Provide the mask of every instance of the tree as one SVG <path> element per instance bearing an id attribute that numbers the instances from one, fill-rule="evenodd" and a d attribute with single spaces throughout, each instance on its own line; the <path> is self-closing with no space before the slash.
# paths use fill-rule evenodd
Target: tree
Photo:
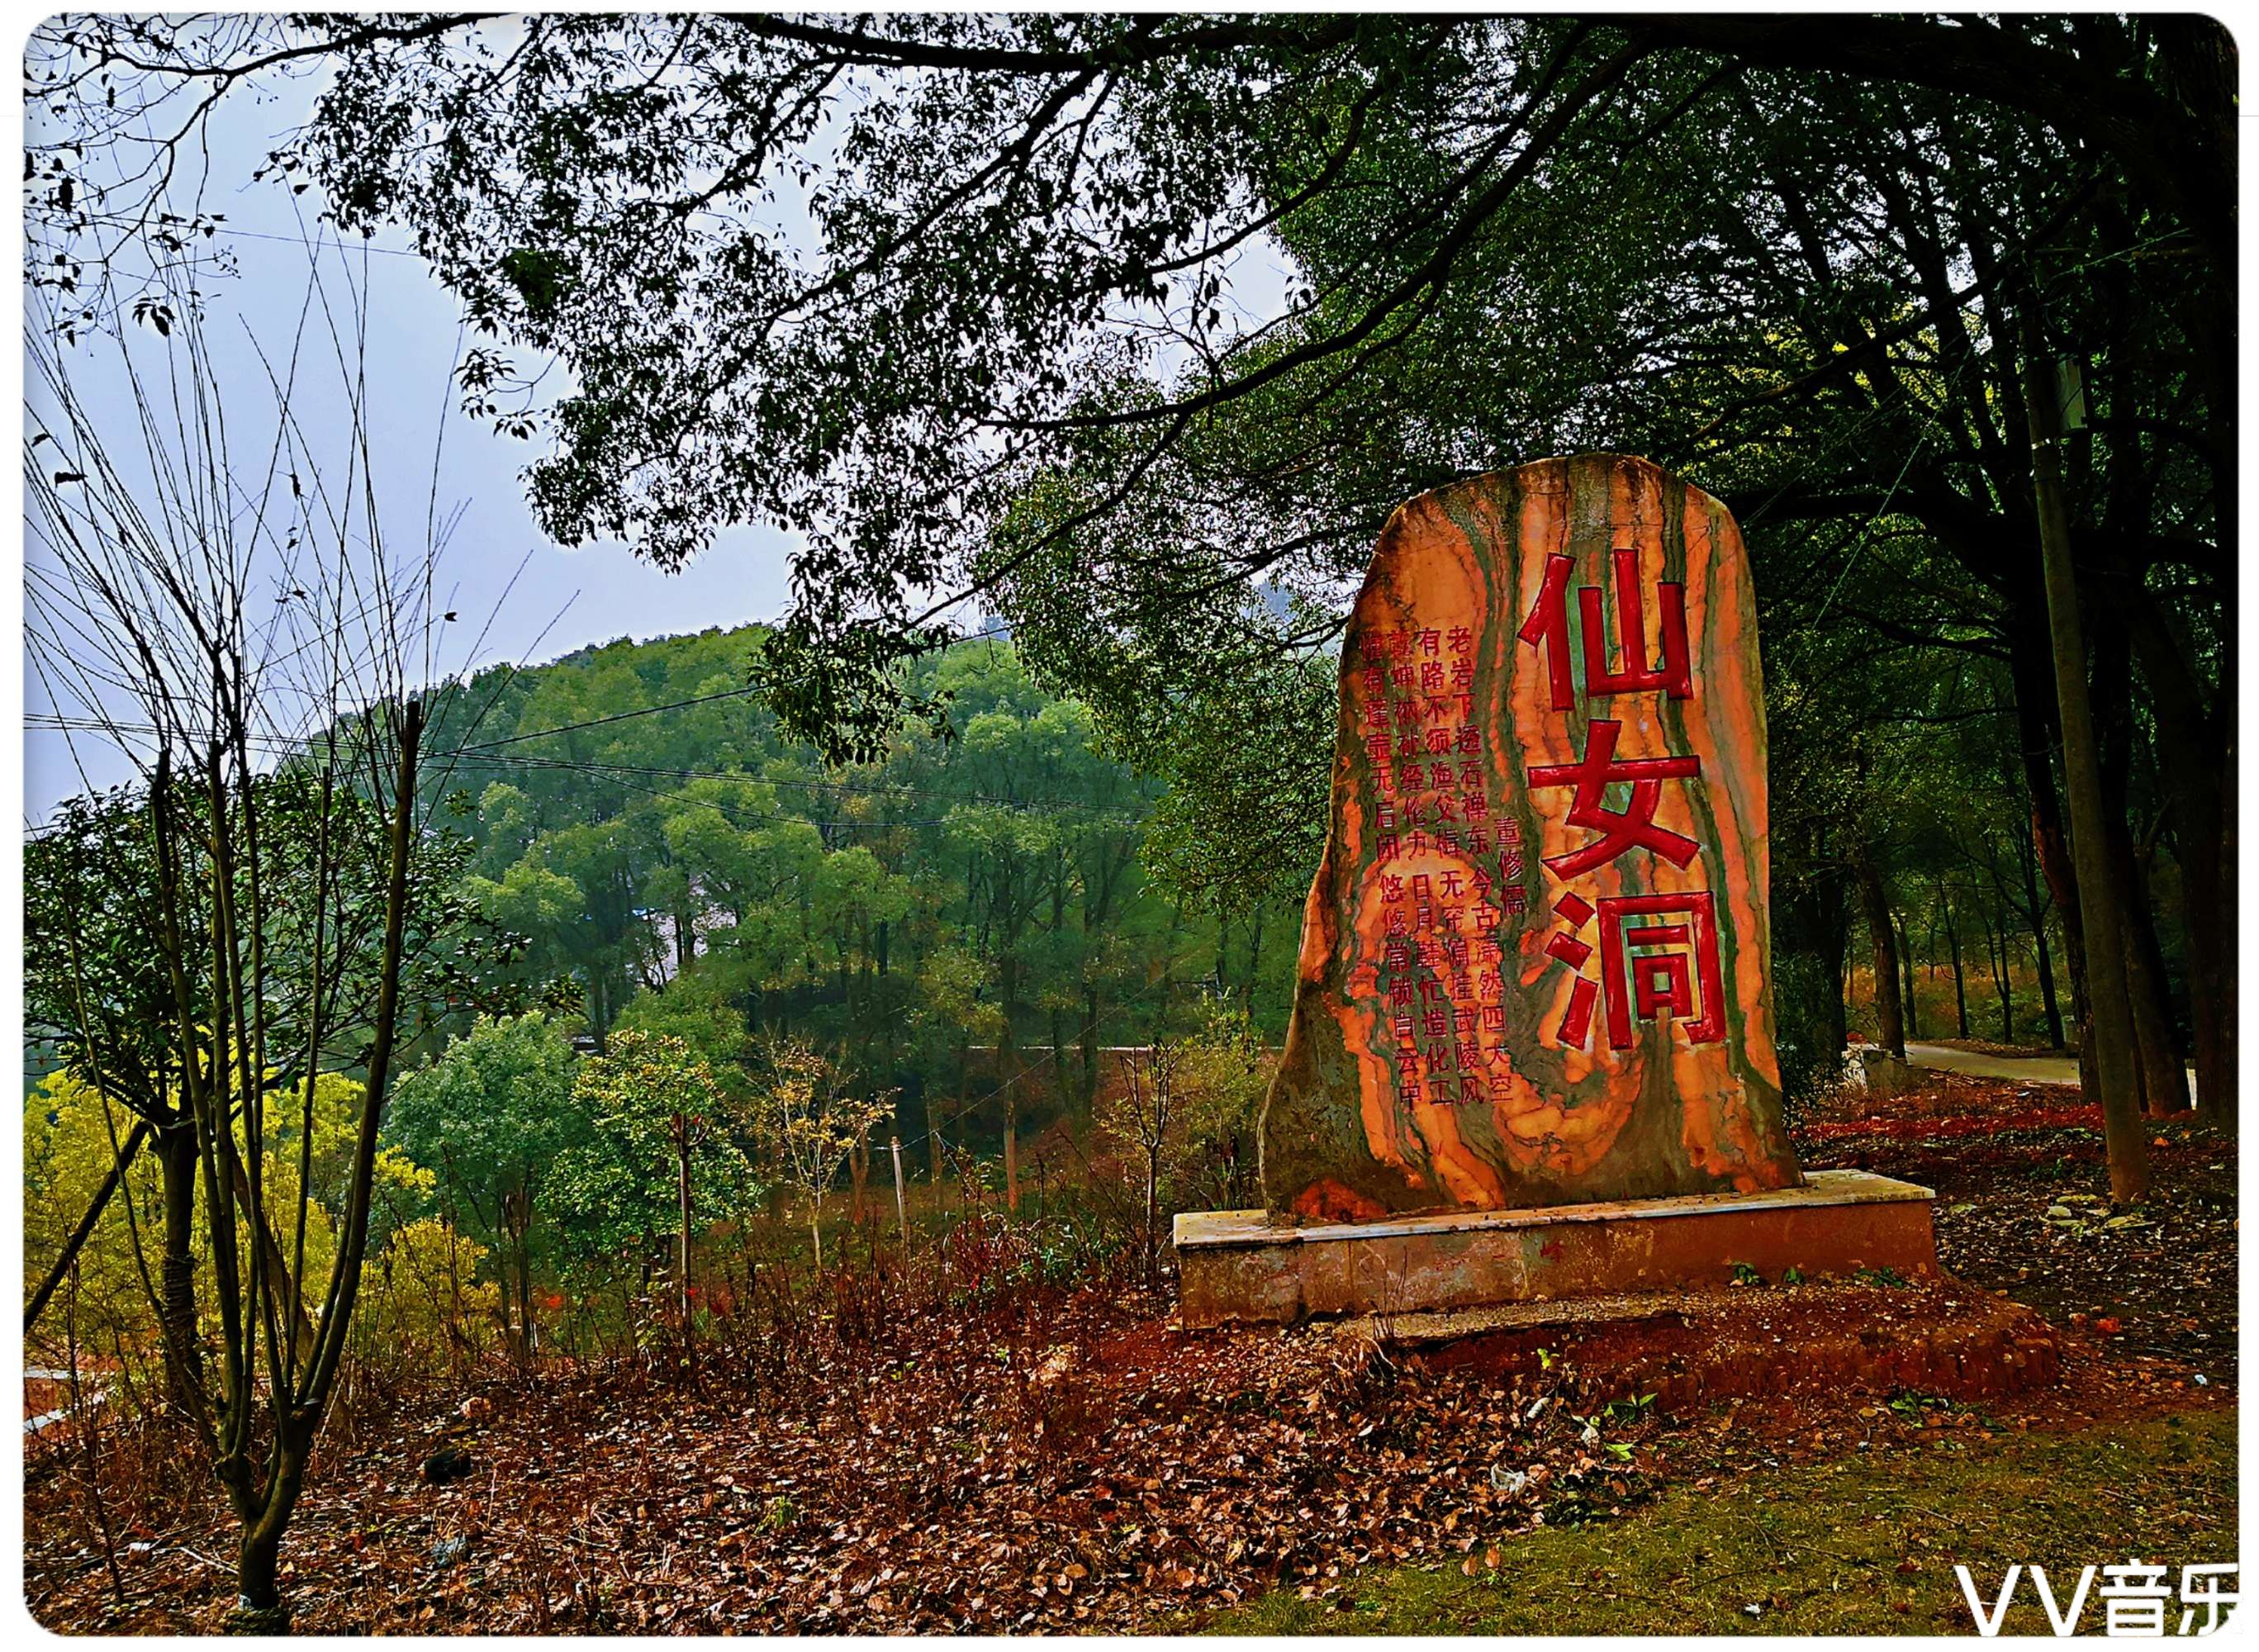
<path id="1" fill-rule="evenodd" d="M 367 595 L 428 589 L 432 546 L 417 565 L 396 564 L 363 495 L 324 482 L 371 464 L 364 409 L 346 371 L 346 416 L 321 430 L 345 454 L 312 451 L 286 399 L 308 324 L 279 352 L 272 434 L 263 461 L 238 469 L 224 423 L 186 412 L 217 402 L 192 293 L 171 289 L 164 391 L 153 388 L 130 347 L 118 352 L 136 420 L 130 438 L 90 411 L 39 328 L 29 519 L 44 565 L 33 606 L 49 694 L 136 764 L 149 844 L 139 944 L 163 974 L 167 1069 L 194 1131 L 210 1285 L 219 1326 L 217 1383 L 177 1314 L 160 1314 L 169 1364 L 239 1526 L 237 1579 L 241 1627 L 287 1627 L 277 1562 L 351 1334 L 376 1200 L 382 1117 L 396 1050 L 416 1029 L 408 960 L 445 932 L 448 911 L 419 904 L 418 850 L 439 836 L 419 801 L 425 706 L 408 665 L 431 645 L 435 616 Z M 349 1039 L 363 1082 L 344 1129 L 318 1140 L 319 1069 L 334 1045 Z M 313 1166 L 326 1154 L 340 1167 L 329 1211 L 317 1211 Z M 324 1216 L 334 1225 L 333 1255 L 315 1278 L 310 1246 Z M 227 386 L 236 430 L 255 422 L 254 399 Z M 296 1121 L 295 1141 L 270 1156 L 275 1125 Z M 253 606 L 279 572 L 285 599 Z"/>
<path id="2" fill-rule="evenodd" d="M 145 944 L 156 879 L 145 808 L 128 792 L 71 799 L 49 827 L 25 844 L 25 1034 L 46 1039 L 66 1072 L 74 1072 L 134 1121 L 75 1226 L 59 1236 L 51 1267 L 25 1315 L 25 1335 L 122 1180 L 137 1145 L 153 1133 L 165 1188 L 160 1217 L 160 1318 L 172 1326 L 169 1345 L 185 1348 L 194 1338 L 196 1316 L 192 1238 L 197 1163 L 195 1123 L 176 1081 L 169 979 Z M 171 1403 L 185 1415 L 191 1400 L 188 1369 L 176 1364 L 167 1373 Z"/>
<path id="3" fill-rule="evenodd" d="M 1165 1040 L 1123 1052 L 1121 1064 L 1125 1087 L 1101 1115 L 1101 1131 L 1117 1141 L 1136 1164 L 1142 1196 L 1142 1214 L 1138 1228 L 1142 1270 L 1148 1289 L 1158 1285 L 1164 1176 L 1166 1164 L 1182 1135 L 1179 1082 L 1184 1065 L 1184 1050 L 1178 1043 Z"/>
<path id="4" fill-rule="evenodd" d="M 944 1121 L 930 1086 L 926 1094 L 927 1136 L 931 1150 L 931 1178 L 937 1187 L 941 1181 L 945 1129 L 970 1111 L 970 1048 L 984 1039 L 1001 1045 L 1004 1017 L 989 995 L 994 981 L 994 967 L 979 953 L 967 947 L 949 947 L 936 951 L 927 958 L 919 973 L 920 1005 L 914 1024 L 922 1037 L 944 1048 L 955 1068 L 955 1114 Z"/>
<path id="5" fill-rule="evenodd" d="M 463 879 L 462 891 L 488 920 L 527 939 L 524 972 L 531 979 L 557 980 L 572 975 L 577 964 L 571 941 L 584 905 L 578 887 L 567 879 L 529 858 L 511 864 L 497 880 L 474 874 Z M 489 787 L 484 804 L 491 808 L 510 787 Z"/>
<path id="6" fill-rule="evenodd" d="M 165 1357 L 165 1334 L 150 1273 L 150 1234 L 161 1228 L 168 1189 L 160 1167 L 145 1158 L 127 1164 L 117 1196 L 96 1211 L 70 1269 L 80 1341 L 96 1329 L 122 1364 Z M 46 1255 L 73 1218 L 89 1209 L 89 1192 L 116 1172 L 125 1114 L 100 1090 L 61 1070 L 47 1075 L 26 1102 L 25 1127 L 27 1253 Z M 271 1203 L 290 1202 L 300 1186 L 299 1148 L 310 1140 L 303 1183 L 308 1193 L 303 1265 L 317 1278 L 332 1269 L 354 1176 L 353 1127 L 366 1100 L 362 1085 L 346 1075 L 324 1072 L 313 1084 L 312 1131 L 304 1133 L 303 1114 L 278 1106 L 268 1112 L 261 1150 L 272 1182 Z M 396 1263 L 413 1269 L 440 1262 L 469 1263 L 483 1248 L 416 1214 L 431 1196 L 436 1178 L 394 1146 L 381 1148 L 374 1170 L 368 1253 L 388 1279 Z M 290 1295 L 287 1260 L 271 1232 L 262 1245 L 284 1299 Z M 209 1255 L 212 1242 L 200 1203 L 189 1236 L 191 1256 Z M 193 1328 L 198 1337 L 215 1337 L 223 1328 L 214 1303 Z M 239 1210 L 235 1243 L 246 1250 L 258 1241 Z M 302 1350 L 312 1343 L 314 1327 L 303 1315 L 296 1335 Z M 380 1320 L 395 1306 L 362 1299 Z M 249 1143 L 238 1139 L 238 1157 L 247 1157 Z"/>
<path id="7" fill-rule="evenodd" d="M 988 605 L 1052 688 L 1083 698 L 1107 739 L 1187 782 L 1158 864 L 1208 887 L 1308 862 L 1343 600 L 1386 511 L 1411 492 L 1536 452 L 1607 444 L 1652 454 L 1728 500 L 1749 528 L 1769 647 L 1806 629 L 1853 631 L 1855 666 L 1917 658 L 2003 667 L 2038 872 L 2061 918 L 2075 1014 L 2092 1019 L 2080 899 L 2111 901 L 2149 958 L 2127 879 L 2081 890 L 2066 822 L 2017 295 L 2047 303 L 2050 349 L 2084 361 L 2095 412 L 2065 473 L 2078 602 L 2126 627 L 2124 652 L 2092 627 L 2096 704 L 2141 694 L 2164 715 L 2134 737 L 2154 751 L 2186 901 L 2193 1042 L 2207 1114 L 2233 1119 L 2233 722 L 2232 42 L 2200 18 L 1253 18 L 531 19 L 492 58 L 463 18 L 242 25 L 71 19 L 43 30 L 34 52 L 78 128 L 34 157 L 34 225 L 76 281 L 89 170 L 133 128 L 108 105 L 116 85 L 217 87 L 318 61 L 338 69 L 285 167 L 323 183 L 343 224 L 403 223 L 496 344 L 473 362 L 469 394 L 499 424 L 555 438 L 532 483 L 537 510 L 563 537 L 617 530 L 672 564 L 725 521 L 765 519 L 810 532 L 795 613 L 760 648 L 756 678 L 790 730 L 874 755 L 910 711 L 938 709 L 932 679 L 904 668 L 958 599 Z M 1843 822 L 1813 822 L 1785 878 L 1812 975 L 1840 943 Z M 1290 266 L 1286 301 L 1247 301 L 1229 266 L 1261 236 Z M 533 406 L 514 351 L 571 367 L 573 394 Z M 814 246 L 786 246 L 769 204 L 777 191 L 809 203 Z"/>
<path id="8" fill-rule="evenodd" d="M 742 1004 L 752 989 L 752 972 L 743 957 L 730 952 L 708 955 L 658 989 L 645 988 L 622 1010 L 619 1029 L 680 1040 L 708 1070 L 723 1093 L 733 1101 L 741 1100 L 747 1089 L 754 1045 Z"/>
<path id="9" fill-rule="evenodd" d="M 166 959 L 147 943 L 162 895 L 154 854 L 155 828 L 147 787 L 127 787 L 69 800 L 26 844 L 26 1030 L 132 1121 L 125 1143 L 150 1139 L 166 1178 L 158 1281 L 164 1316 L 185 1347 L 196 1314 L 191 1234 L 197 1171 L 194 1128 L 177 1076 L 184 1062 L 210 1066 L 231 1059 L 211 1042 L 214 1022 L 200 1013 L 193 1041 L 183 1043 Z M 265 818 L 266 897 L 279 916 L 265 943 L 276 972 L 268 1017 L 274 1060 L 258 1078 L 265 1092 L 286 1095 L 304 1080 L 307 1062 L 346 1062 L 360 1051 L 380 998 L 375 939 L 381 910 L 367 892 L 382 888 L 383 826 L 366 801 L 348 794 L 320 802 L 304 771 L 289 768 L 253 780 Z M 457 887 L 467 845 L 450 833 L 420 834 L 408 867 L 413 904 L 425 917 L 403 963 L 399 1004 L 412 1038 L 431 1034 L 458 1008 L 512 1005 L 524 996 L 515 962 L 523 943 L 505 928 L 481 918 Z M 334 901 L 347 946 L 321 976 L 328 995 L 319 1049 L 308 1039 L 307 959 L 299 945 L 320 900 Z M 200 913 L 184 913 L 189 950 L 201 958 L 211 945 Z M 99 1185 L 75 1236 L 82 1243 L 117 1184 L 114 1177 Z M 348 894 L 324 889 L 317 871 L 326 856 Z M 68 1241 L 50 1263 L 50 1278 L 60 1279 L 75 1252 Z M 185 1372 L 175 1372 L 173 1402 L 185 1406 Z M 36 1293 L 26 1329 L 46 1298 Z M 194 814 L 178 830 L 202 830 Z"/>
<path id="10" fill-rule="evenodd" d="M 1182 1057 L 1176 1079 L 1187 1141 L 1186 1191 L 1193 1207 L 1238 1209 L 1261 1203 L 1258 1168 L 1258 1126 L 1277 1059 L 1252 1020 L 1244 1010 L 1221 1003 L 1211 1008 L 1198 1027 L 1180 1041 Z"/>
<path id="11" fill-rule="evenodd" d="M 894 1112 L 894 1093 L 860 1094 L 841 1066 L 802 1039 L 772 1035 L 762 1040 L 750 1120 L 752 1133 L 778 1172 L 806 1198 L 816 1267 L 823 1267 L 822 1215 L 826 1197 L 849 1158 Z"/>
<path id="12" fill-rule="evenodd" d="M 1259 1119 L 1276 1060 L 1246 1014 L 1226 1002 L 1211 1002 L 1190 1030 L 1118 1052 L 1122 1085 L 1099 1107 L 1098 1133 L 1130 1165 L 1139 1212 L 1136 1223 L 1142 1271 L 1149 1288 L 1158 1284 L 1165 1217 L 1181 1208 L 1243 1208 L 1261 1196 L 1257 1177 Z"/>
<path id="13" fill-rule="evenodd" d="M 2045 574 L 2046 602 L 2063 737 L 2074 846 L 2084 897 L 2080 904 L 2094 1008 L 2090 1023 L 2109 1150 L 2113 1196 L 2123 1203 L 2138 1200 L 2149 1186 L 2148 1136 L 2140 1115 L 2134 1029 L 2120 908 L 2110 867 L 2113 823 L 2106 815 L 2088 691 L 2086 652 L 2082 637 L 2061 466 L 2062 418 L 2051 375 L 2044 367 L 2043 330 L 2035 308 L 2036 297 L 2027 294 L 2020 310 L 2027 375 L 2025 392 L 2033 452 L 2033 475 Z"/>
<path id="14" fill-rule="evenodd" d="M 563 1031 L 538 1011 L 512 1019 L 481 1018 L 467 1035 L 453 1041 L 436 1064 L 403 1077 L 388 1113 L 388 1133 L 410 1158 L 437 1172 L 439 1197 L 452 1226 L 465 1226 L 502 1255 L 516 1316 L 502 1315 L 512 1349 L 520 1359 L 532 1353 L 538 1341 L 531 1284 L 533 1231 L 543 1206 L 544 1184 L 552 1164 L 585 1133 L 586 1120 L 573 1106 L 575 1058 Z"/>
<path id="15" fill-rule="evenodd" d="M 586 1116 L 589 1137 L 560 1153 L 554 1170 L 555 1202 L 581 1243 L 615 1250 L 651 1240 L 672 1226 L 676 1241 L 675 1294 L 686 1363 L 695 1364 L 692 1261 L 695 1228 L 745 1214 L 758 1206 L 761 1192 L 753 1167 L 730 1137 L 723 1095 L 711 1072 L 681 1039 L 632 1031 L 618 1033 L 605 1054 L 584 1060 L 573 1086 L 573 1105 Z"/>

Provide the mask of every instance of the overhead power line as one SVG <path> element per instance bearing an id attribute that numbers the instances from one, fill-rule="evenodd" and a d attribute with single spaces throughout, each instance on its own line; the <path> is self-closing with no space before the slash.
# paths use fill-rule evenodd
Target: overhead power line
<path id="1" fill-rule="evenodd" d="M 477 743 L 460 748 L 464 751 L 486 750 L 614 723 L 622 721 L 689 708 L 730 699 L 745 697 L 758 692 L 752 685 L 651 707 L 643 708 L 560 725 L 546 730 L 523 732 L 491 741 Z M 1008 634 L 1008 628 L 996 627 L 953 640 L 953 644 L 996 639 Z"/>

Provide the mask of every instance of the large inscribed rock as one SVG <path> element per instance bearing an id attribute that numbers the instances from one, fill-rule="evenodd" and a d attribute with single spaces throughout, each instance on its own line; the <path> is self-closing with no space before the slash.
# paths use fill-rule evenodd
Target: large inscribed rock
<path id="1" fill-rule="evenodd" d="M 1794 1186 L 1799 1175 L 1782 1129 L 1769 988 L 1766 748 L 1753 595 L 1742 541 L 1723 505 L 1638 458 L 1589 454 L 1525 466 L 1425 495 L 1399 508 L 1384 530 L 1345 637 L 1329 843 L 1309 898 L 1287 1046 L 1263 1115 L 1263 1178 L 1270 1208 L 1319 1221 L 1450 1207 L 1483 1209 Z"/>

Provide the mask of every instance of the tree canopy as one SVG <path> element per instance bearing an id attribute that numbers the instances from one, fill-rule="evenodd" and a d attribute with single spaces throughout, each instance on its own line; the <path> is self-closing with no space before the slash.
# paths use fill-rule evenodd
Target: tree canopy
<path id="1" fill-rule="evenodd" d="M 220 95 L 320 68 L 312 119 L 268 159 L 347 231 L 403 225 L 481 337 L 463 373 L 467 407 L 547 448 L 528 474 L 536 515 L 562 539 L 616 533 L 673 566 L 737 521 L 795 531 L 795 611 L 753 651 L 752 677 L 783 730 L 833 757 L 879 755 L 910 713 L 945 728 L 946 674 L 909 669 L 966 602 L 1001 619 L 1036 681 L 1084 705 L 1103 750 L 1170 782 L 1149 858 L 1181 893 L 1225 905 L 1295 892 L 1322 808 L 1335 637 L 1374 533 L 1393 504 L 1424 488 L 1550 452 L 1609 446 L 1655 457 L 1734 506 L 1756 557 L 1782 770 L 1812 776 L 1897 730 L 1990 727 L 2020 767 L 2040 882 L 2063 923 L 2073 998 L 2084 999 L 2024 407 L 2035 370 L 2084 395 L 2068 500 L 2122 866 L 2152 832 L 2187 880 L 2187 974 L 2226 979 L 2232 868 L 2220 754 L 2233 750 L 2232 43 L 2201 18 L 921 16 L 854 20 L 784 17 L 56 20 L 33 42 L 34 85 L 73 142 L 36 151 L 28 186 L 41 280 L 100 303 L 107 246 Z M 559 836 L 496 897 L 530 932 L 595 931 L 632 975 L 624 838 L 614 827 Z M 1848 816 L 1811 812 L 1780 834 L 1784 888 L 1824 930 L 1862 852 Z M 2226 999 L 2208 993 L 2190 1011 L 2206 1089 L 2229 1086 Z M 1918 710 L 1843 690 L 1872 672 L 1935 685 Z M 743 844 L 743 875 L 776 878 L 789 831 Z M 994 919 L 1014 932 L 1014 880 L 1003 858 L 985 887 Z M 571 368 L 564 394 L 537 388 L 548 361 Z"/>

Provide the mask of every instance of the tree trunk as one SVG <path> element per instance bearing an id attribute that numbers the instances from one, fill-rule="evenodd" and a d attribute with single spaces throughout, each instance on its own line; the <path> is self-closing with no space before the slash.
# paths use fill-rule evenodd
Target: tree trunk
<path id="1" fill-rule="evenodd" d="M 1016 1034 L 1020 972 L 1017 961 L 1008 957 L 1000 971 L 1001 984 L 1000 1009 L 1002 1028 L 997 1054 L 997 1072 L 1004 1100 L 1007 1210 L 1016 1213 L 1018 1203 L 1015 1150 L 1016 1115 L 1020 1105 L 1023 1069 L 1019 1054 Z"/>
<path id="2" fill-rule="evenodd" d="M 2145 879 L 2128 832 L 2122 830 L 2113 833 L 2113 870 L 2125 917 L 2125 965 L 2136 1043 L 2140 1089 L 2146 1114 L 2159 1117 L 2186 1111 L 2190 1105 L 2186 1068 L 2171 1014 L 2164 958 L 2156 930 Z"/>
<path id="3" fill-rule="evenodd" d="M 2045 908 L 2041 900 L 2036 874 L 2037 854 L 2035 839 L 2019 839 L 2019 861 L 2024 889 L 2025 905 L 2035 943 L 2035 967 L 2052 1047 L 2065 1048 L 2064 1029 L 2052 972 L 2052 962 L 2046 929 Z"/>
<path id="4" fill-rule="evenodd" d="M 230 1634 L 277 1635 L 290 1632 L 290 1611 L 279 1592 L 279 1549 L 303 1489 L 304 1474 L 319 1418 L 296 1418 L 285 1422 L 275 1445 L 270 1480 L 251 1518 L 246 1520 L 239 1551 L 237 1606 L 224 1626 Z"/>
<path id="5" fill-rule="evenodd" d="M 2043 613 L 2038 631 L 2020 625 L 2011 634 L 2010 656 L 2027 790 L 2031 807 L 2030 833 L 2038 868 L 2063 925 L 2063 954 L 2071 989 L 2070 1026 L 2077 1031 L 2083 1096 L 2091 1102 L 2098 1097 L 2087 1031 L 2091 1026 L 2088 972 L 2077 876 L 2063 827 L 2063 808 L 2051 766 L 2051 753 L 2061 742 Z"/>
<path id="6" fill-rule="evenodd" d="M 514 1249 L 519 1336 L 524 1356 L 529 1357 L 538 1350 L 538 1337 L 531 1305 L 530 1257 L 530 1218 L 522 1223 L 516 1235 Z"/>
<path id="7" fill-rule="evenodd" d="M 1072 1109 L 1074 1101 L 1065 1052 L 1066 1047 L 1063 1011 L 1055 1002 L 1048 1011 L 1051 1058 L 1054 1088 L 1062 1112 Z"/>
<path id="8" fill-rule="evenodd" d="M 517 1335 L 521 1359 L 530 1359 L 537 1349 L 538 1335 L 532 1310 L 530 1278 L 530 1257 L 525 1239 L 521 1235 L 515 1247 L 514 1266 L 517 1307 Z"/>
<path id="9" fill-rule="evenodd" d="M 689 1153 L 687 1142 L 678 1145 L 679 1257 L 678 1303 L 686 1364 L 695 1360 L 694 1337 L 691 1314 L 691 1268 L 692 1200 Z"/>
<path id="10" fill-rule="evenodd" d="M 2213 1077 L 2212 1087 L 2205 1091 L 2206 1115 L 2213 1127 L 2233 1135 L 2239 1128 L 2235 1067 L 2237 985 L 2236 980 L 2235 872 L 2237 795 L 2236 756 L 2232 743 L 2223 762 L 2221 830 L 2219 844 L 2220 905 L 2206 915 L 2206 927 L 2212 934 L 2209 953 L 2212 1035 L 2206 1041 Z"/>
<path id="11" fill-rule="evenodd" d="M 1912 1038 L 1919 1038 L 1916 967 L 1904 919 L 1901 915 L 1895 920 L 1896 935 L 1903 986 L 1903 1004 L 1906 1036 Z"/>
<path id="12" fill-rule="evenodd" d="M 2066 963 L 2072 982 L 2073 1021 L 2085 1020 L 2085 960 L 2076 870 L 2065 829 L 2063 804 L 2055 780 L 2051 758 L 2062 742 L 2056 710 L 2051 662 L 2043 611 L 2035 635 L 2019 628 L 2011 639 L 2010 657 L 2019 716 L 2019 740 L 2030 809 L 2030 833 L 2040 873 L 2063 924 Z"/>
<path id="13" fill-rule="evenodd" d="M 2015 1043 L 2009 956 L 2006 948 L 2005 922 L 1997 936 L 1988 916 L 1984 921 L 1988 966 L 1992 975 L 2001 1020 L 2001 1041 L 2004 1044 Z"/>
<path id="14" fill-rule="evenodd" d="M 1963 958 L 1949 894 L 1942 892 L 1945 932 L 1948 943 L 1955 991 L 1957 1036 L 1965 1041 L 1970 1036 L 1970 1030 Z"/>
<path id="15" fill-rule="evenodd" d="M 2035 294 L 2027 293 L 2020 307 L 2026 400 L 2056 681 L 2090 991 L 2091 1025 L 2114 1200 L 2136 1200 L 2149 1186 L 2148 1142 L 2134 1092 L 2135 1056 L 2120 919 L 2109 867 L 2109 826 L 2088 693 L 2087 664 L 2061 477 L 2060 424 Z"/>
<path id="16" fill-rule="evenodd" d="M 1242 996 L 1242 1008 L 1251 1012 L 1259 975 L 1264 936 L 1265 904 L 1258 902 L 1252 915 L 1248 975 Z"/>
<path id="17" fill-rule="evenodd" d="M 2167 793 L 2175 851 L 2182 873 L 2192 1043 L 2198 1106 L 2208 1123 L 2232 1129 L 2235 1122 L 2234 1033 L 2236 909 L 2234 890 L 2234 757 L 2232 688 L 2217 716 L 2208 709 L 2206 689 L 2147 592 L 2130 580 L 2122 589 L 2134 649 L 2155 710 L 2153 723 L 2160 777 Z"/>
<path id="18" fill-rule="evenodd" d="M 2131 636 L 2117 603 L 2108 603 L 2098 616 L 2094 687 L 2105 708 L 2097 718 L 2102 809 L 2109 828 L 2107 851 L 2112 892 L 2120 919 L 2128 1008 L 2134 1040 L 2135 1086 L 2144 1115 L 2157 1117 L 2184 1111 L 2188 1105 L 2185 1068 L 2174 1024 L 2163 951 L 2157 938 L 2143 865 L 2128 823 L 2130 776 L 2136 736 L 2130 710 L 2132 687 Z"/>
<path id="19" fill-rule="evenodd" d="M 232 1634 L 284 1635 L 289 1634 L 290 1616 L 279 1594 L 279 1551 L 283 1526 L 277 1522 L 269 1530 L 263 1521 L 246 1529 L 239 1551 L 237 1606 L 225 1625 Z"/>
<path id="20" fill-rule="evenodd" d="M 1896 944 L 1885 889 L 1870 855 L 1863 848 L 1854 857 L 1854 870 L 1871 941 L 1875 1004 L 1880 1044 L 1892 1057 L 1902 1061 L 1905 1057 L 1905 1033 L 1899 995 L 1900 987 Z"/>
<path id="21" fill-rule="evenodd" d="M 1149 1149 L 1145 1191 L 1144 1247 L 1146 1284 L 1150 1289 L 1158 1286 L 1158 1195 L 1159 1150 L 1158 1145 Z"/>
<path id="22" fill-rule="evenodd" d="M 1087 1119 L 1094 1107 L 1097 1085 L 1100 1000 L 1096 986 L 1086 984 L 1084 994 L 1086 1018 L 1080 1042 L 1081 1072 L 1080 1111 Z"/>
<path id="23" fill-rule="evenodd" d="M 161 1133 L 158 1142 L 164 1208 L 160 1281 L 163 1338 L 167 1346 L 167 1390 L 169 1400 L 189 1415 L 201 1406 L 203 1374 L 199 1344 L 193 1242 L 199 1157 L 193 1121 L 184 1114 L 176 1117 Z"/>

